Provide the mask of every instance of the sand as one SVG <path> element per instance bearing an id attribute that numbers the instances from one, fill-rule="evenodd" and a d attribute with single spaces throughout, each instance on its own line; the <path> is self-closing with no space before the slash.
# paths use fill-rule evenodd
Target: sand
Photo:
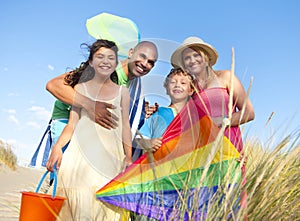
<path id="1" fill-rule="evenodd" d="M 30 191 L 35 192 L 37 186 L 42 176 L 46 170 L 44 169 L 38 169 L 34 168 L 24 167 L 17 166 L 16 170 L 12 170 L 4 165 L 0 163 L 0 221 L 15 221 L 19 220 L 19 216 L 22 193 L 20 192 L 25 191 Z"/>

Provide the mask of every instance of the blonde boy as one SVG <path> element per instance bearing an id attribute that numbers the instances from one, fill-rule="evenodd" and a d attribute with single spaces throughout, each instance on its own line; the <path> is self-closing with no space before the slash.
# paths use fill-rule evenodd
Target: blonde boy
<path id="1" fill-rule="evenodd" d="M 169 96 L 171 101 L 170 105 L 166 107 L 159 107 L 157 111 L 147 120 L 139 131 L 145 141 L 146 141 L 146 146 L 154 152 L 160 148 L 162 142 L 161 138 L 163 134 L 176 115 L 180 112 L 192 95 L 194 91 L 193 86 L 193 77 L 188 73 L 184 71 L 180 68 L 173 68 L 167 76 L 164 83 L 164 87 L 166 88 L 166 92 Z M 138 136 L 137 140 L 139 143 L 141 136 Z"/>

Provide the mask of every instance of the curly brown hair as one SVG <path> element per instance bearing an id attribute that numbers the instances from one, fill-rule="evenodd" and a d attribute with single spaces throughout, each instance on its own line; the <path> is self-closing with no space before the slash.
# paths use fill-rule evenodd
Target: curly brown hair
<path id="1" fill-rule="evenodd" d="M 117 52 L 118 54 L 118 48 L 115 42 L 103 39 L 99 39 L 90 46 L 89 45 L 85 43 L 81 44 L 81 46 L 85 46 L 89 51 L 89 56 L 87 61 L 81 63 L 79 67 L 74 70 L 70 71 L 65 77 L 64 80 L 66 84 L 71 86 L 73 87 L 77 84 L 82 82 L 86 82 L 90 80 L 94 77 L 95 73 L 93 68 L 89 65 L 89 62 L 93 60 L 93 55 L 102 47 L 108 48 L 113 50 L 115 52 L 116 56 L 117 57 L 118 57 Z M 115 82 L 118 80 L 116 71 L 115 71 L 111 74 L 110 78 Z"/>

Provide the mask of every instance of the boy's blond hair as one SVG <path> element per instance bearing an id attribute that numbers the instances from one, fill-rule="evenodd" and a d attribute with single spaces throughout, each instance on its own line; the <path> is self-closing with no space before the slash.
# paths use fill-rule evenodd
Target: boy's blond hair
<path id="1" fill-rule="evenodd" d="M 166 78 L 164 82 L 164 85 L 163 85 L 166 90 L 167 90 L 169 85 L 170 79 L 172 77 L 176 75 L 180 75 L 187 76 L 190 81 L 190 85 L 192 90 L 194 90 L 194 77 L 192 75 L 185 71 L 180 68 L 172 68 Z"/>

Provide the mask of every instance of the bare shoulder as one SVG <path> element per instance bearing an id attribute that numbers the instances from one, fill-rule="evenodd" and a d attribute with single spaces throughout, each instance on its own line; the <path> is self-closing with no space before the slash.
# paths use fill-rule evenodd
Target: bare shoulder
<path id="1" fill-rule="evenodd" d="M 120 86 L 121 98 L 122 107 L 125 107 L 125 109 L 129 109 L 130 99 L 130 95 L 129 90 L 128 88 L 124 86 Z"/>
<path id="2" fill-rule="evenodd" d="M 121 91 L 122 97 L 124 97 L 124 95 L 127 96 L 129 96 L 129 90 L 126 86 L 122 85 L 119 86 Z"/>
<path id="3" fill-rule="evenodd" d="M 222 81 L 223 86 L 228 87 L 229 85 L 231 75 L 231 71 L 229 70 L 216 70 L 214 71 L 217 78 L 221 83 Z"/>
<path id="4" fill-rule="evenodd" d="M 75 92 L 79 93 L 83 95 L 87 94 L 86 93 L 85 89 L 84 91 L 84 87 L 83 84 L 85 83 L 79 83 L 75 85 L 74 88 Z"/>
<path id="5" fill-rule="evenodd" d="M 214 70 L 215 73 L 218 78 L 225 79 L 229 77 L 230 77 L 231 73 L 231 71 L 229 70 Z"/>

